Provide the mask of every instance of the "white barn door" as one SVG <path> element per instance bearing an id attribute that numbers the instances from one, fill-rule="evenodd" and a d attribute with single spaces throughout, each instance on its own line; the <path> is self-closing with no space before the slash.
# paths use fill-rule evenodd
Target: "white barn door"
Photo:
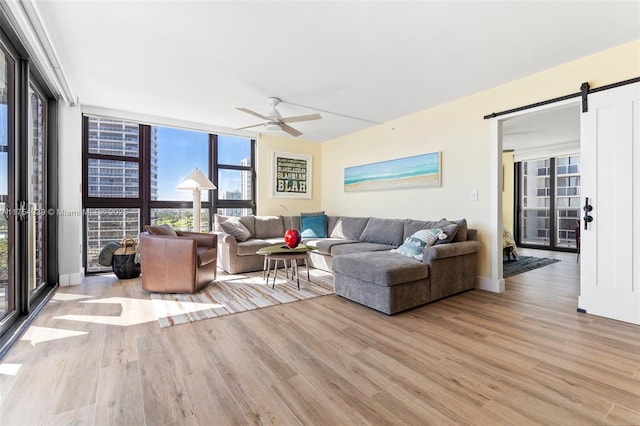
<path id="1" fill-rule="evenodd" d="M 640 83 L 635 83 L 588 95 L 588 112 L 581 114 L 582 198 L 584 207 L 586 199 L 592 210 L 583 213 L 581 224 L 581 280 L 578 307 L 587 313 L 640 325 Z M 585 227 L 585 213 L 594 219 Z"/>

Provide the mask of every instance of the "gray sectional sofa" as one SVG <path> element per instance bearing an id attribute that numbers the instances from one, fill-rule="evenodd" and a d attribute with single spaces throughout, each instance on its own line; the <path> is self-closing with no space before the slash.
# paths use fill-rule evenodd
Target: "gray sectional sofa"
<path id="1" fill-rule="evenodd" d="M 450 222 L 445 219 L 430 221 L 360 217 L 327 216 L 326 237 L 316 238 L 303 238 L 303 243 L 316 246 L 317 250 L 310 253 L 309 266 L 333 272 L 335 293 L 346 298 L 388 314 L 392 314 L 474 288 L 477 274 L 477 254 L 481 246 L 477 239 L 477 231 L 467 228 L 466 220 Z M 215 215 L 215 232 L 218 236 L 218 265 L 231 274 L 262 270 L 264 257 L 255 253 L 261 248 L 276 244 L 282 244 L 285 230 L 292 227 L 300 230 L 301 216 L 245 216 L 238 218 Z M 398 248 L 418 230 L 445 229 L 448 237 L 425 249 L 419 260 L 391 251 Z M 239 221 L 243 226 L 237 227 Z"/>

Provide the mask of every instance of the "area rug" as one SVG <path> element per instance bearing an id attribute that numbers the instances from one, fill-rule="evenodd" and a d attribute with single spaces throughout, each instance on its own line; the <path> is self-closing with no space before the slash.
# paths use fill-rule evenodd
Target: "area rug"
<path id="1" fill-rule="evenodd" d="M 195 294 L 171 294 L 151 293 L 151 298 L 159 324 L 163 328 L 181 324 L 243 312 L 312 298 L 333 293 L 333 281 L 331 273 L 317 269 L 310 268 L 310 281 L 306 281 L 306 271 L 301 269 L 299 291 L 296 282 L 285 278 L 284 270 L 279 270 L 275 284 L 275 288 L 272 288 L 273 279 L 271 278 L 268 285 L 265 281 L 262 272 L 232 275 L 219 273 L 217 280 Z"/>
<path id="2" fill-rule="evenodd" d="M 559 259 L 543 258 L 528 256 L 519 256 L 517 260 L 503 260 L 503 277 L 506 278 L 525 272 L 540 268 L 560 261 Z"/>

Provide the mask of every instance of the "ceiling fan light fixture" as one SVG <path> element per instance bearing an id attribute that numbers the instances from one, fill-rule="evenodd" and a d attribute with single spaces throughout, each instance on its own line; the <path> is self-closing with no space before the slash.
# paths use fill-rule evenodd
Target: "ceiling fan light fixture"
<path id="1" fill-rule="evenodd" d="M 278 122 L 273 121 L 269 121 L 264 124 L 265 129 L 271 131 L 280 131 L 282 128 L 281 124 Z"/>

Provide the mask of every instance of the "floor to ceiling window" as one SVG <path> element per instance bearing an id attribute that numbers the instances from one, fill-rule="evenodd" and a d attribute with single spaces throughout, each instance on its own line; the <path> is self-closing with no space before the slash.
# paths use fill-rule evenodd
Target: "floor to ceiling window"
<path id="1" fill-rule="evenodd" d="M 225 135 L 218 135 L 216 142 L 216 148 L 214 152 L 214 157 L 217 170 L 217 180 L 214 182 L 218 188 L 217 192 L 218 196 L 216 201 L 217 213 L 228 216 L 236 216 L 247 215 L 255 212 L 255 200 L 254 196 L 255 184 L 255 144 L 249 139 Z"/>
<path id="2" fill-rule="evenodd" d="M 88 272 L 105 269 L 98 264 L 98 256 L 103 246 L 109 241 L 119 241 L 125 236 L 135 236 L 140 230 L 140 175 L 141 153 L 139 139 L 140 130 L 138 123 L 98 116 L 85 116 L 84 120 L 85 150 L 85 168 L 86 176 L 83 187 L 86 255 L 86 267 Z"/>
<path id="3" fill-rule="evenodd" d="M 517 208 L 516 225 L 516 238 L 521 246 L 563 250 L 576 250 L 576 229 L 579 225 L 580 211 L 580 155 L 570 155 L 537 160 L 523 161 L 517 164 L 516 175 L 517 179 L 516 192 Z"/>
<path id="4" fill-rule="evenodd" d="M 115 118 L 87 115 L 83 119 L 84 170 L 83 201 L 85 212 L 85 268 L 88 273 L 110 270 L 98 264 L 98 255 L 107 242 L 121 240 L 126 236 L 136 237 L 146 224 L 168 224 L 179 230 L 193 230 L 193 192 L 177 189 L 183 179 L 197 167 L 216 185 L 217 190 L 201 191 L 200 222 L 202 232 L 210 232 L 214 213 L 233 215 L 255 213 L 255 141 L 247 138 L 206 133 L 201 131 L 145 124 Z"/>
<path id="5" fill-rule="evenodd" d="M 29 210 L 33 212 L 28 230 L 29 288 L 32 294 L 36 292 L 46 284 L 46 248 L 45 244 L 46 236 L 45 231 L 49 213 L 46 208 L 46 193 L 44 168 L 46 164 L 45 151 L 47 135 L 46 121 L 47 113 L 47 104 L 44 96 L 33 82 L 29 87 L 29 114 L 28 129 L 29 133 L 28 168 L 28 196 Z"/>
<path id="6" fill-rule="evenodd" d="M 4 353 L 13 340 L 14 332 L 45 300 L 57 283 L 57 251 L 53 249 L 57 243 L 56 239 L 57 189 L 50 186 L 55 184 L 57 142 L 55 116 L 58 104 L 44 84 L 38 69 L 34 68 L 24 47 L 10 42 L 17 39 L 7 35 L 7 28 L 3 25 L 0 34 L 0 209 L 2 213 L 0 217 L 0 356 Z"/>
<path id="7" fill-rule="evenodd" d="M 150 159 L 153 172 L 150 179 L 152 189 L 150 205 L 151 209 L 150 224 L 168 224 L 177 229 L 186 230 L 192 230 L 193 224 L 192 191 L 182 190 L 177 188 L 183 178 L 195 168 L 199 169 L 208 176 L 211 162 L 209 134 L 205 132 L 158 126 L 151 126 L 151 137 L 152 148 Z M 202 232 L 209 232 L 210 191 L 201 191 L 200 223 Z"/>
<path id="8" fill-rule="evenodd" d="M 14 261 L 11 251 L 14 246 L 15 230 L 10 210 L 13 205 L 13 172 L 11 168 L 13 161 L 13 137 L 11 124 L 15 116 L 13 105 L 14 93 L 13 77 L 15 61 L 3 48 L 0 52 L 0 207 L 3 212 L 0 222 L 0 320 L 15 311 L 16 301 L 16 291 L 14 277 Z"/>

